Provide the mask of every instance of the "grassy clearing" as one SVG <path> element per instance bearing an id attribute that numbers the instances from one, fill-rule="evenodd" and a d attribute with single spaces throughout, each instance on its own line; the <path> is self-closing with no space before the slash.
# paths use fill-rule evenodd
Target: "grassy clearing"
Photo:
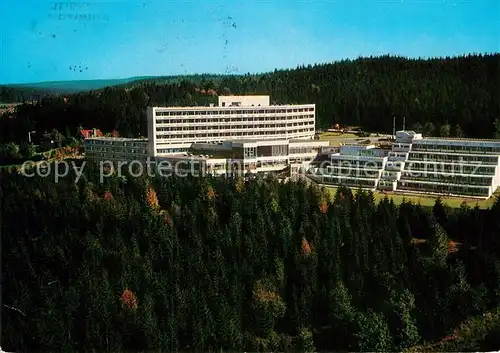
<path id="1" fill-rule="evenodd" d="M 410 201 L 415 204 L 419 204 L 422 206 L 432 207 L 439 196 L 432 195 L 401 194 L 393 193 L 385 194 L 376 190 L 374 193 L 376 204 L 386 197 L 393 200 L 395 204 L 401 204 L 403 200 Z M 486 209 L 492 206 L 495 200 L 495 197 L 500 197 L 500 188 L 493 196 L 486 200 L 455 197 L 440 197 L 443 203 L 452 208 L 458 208 L 465 201 L 469 206 L 473 207 L 477 204 L 482 209 Z M 337 191 L 337 187 L 325 186 L 330 192 L 333 197 Z M 355 189 L 353 189 L 354 193 Z"/>
<path id="2" fill-rule="evenodd" d="M 343 139 L 353 139 L 353 138 L 362 140 L 364 138 L 361 138 L 354 134 L 350 133 L 343 133 L 329 132 L 325 132 L 320 134 L 320 140 L 327 140 L 329 141 L 329 145 L 333 147 L 337 147 L 341 145 Z"/>
<path id="3" fill-rule="evenodd" d="M 320 134 L 320 139 L 333 139 L 352 138 L 358 138 L 358 136 L 354 134 L 350 133 L 346 133 L 330 132 L 324 132 Z"/>

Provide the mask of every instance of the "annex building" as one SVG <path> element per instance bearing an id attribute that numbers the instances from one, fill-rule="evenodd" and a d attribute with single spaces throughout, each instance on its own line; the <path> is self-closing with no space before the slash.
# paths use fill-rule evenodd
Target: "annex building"
<path id="1" fill-rule="evenodd" d="M 500 185 L 500 140 L 486 140 L 439 138 L 426 138 L 412 131 L 398 131 L 396 137 L 395 142 L 390 150 L 379 148 L 372 145 L 364 146 L 342 146 L 340 152 L 330 154 L 328 162 L 315 169 L 312 178 L 322 184 L 342 185 L 397 192 L 405 192 L 474 197 L 479 198 L 489 198 Z"/>
<path id="2" fill-rule="evenodd" d="M 89 137 L 84 139 L 84 144 L 85 156 L 88 160 L 99 161 L 109 161 L 115 163 L 122 161 L 131 161 L 136 160 L 145 163 L 148 157 L 148 138 L 133 138 L 111 137 Z"/>
<path id="3" fill-rule="evenodd" d="M 288 168 L 291 173 L 307 167 L 324 148 L 328 147 L 329 142 L 314 140 L 315 132 L 315 105 L 270 105 L 270 96 L 220 96 L 218 100 L 218 106 L 198 107 L 151 107 L 147 109 L 148 139 L 133 139 L 113 137 L 87 137 L 84 142 L 86 157 L 91 160 L 116 162 L 137 160 L 144 162 L 149 159 L 157 164 L 163 161 L 168 163 L 178 171 L 217 175 L 232 175 L 236 174 L 278 172 Z"/>

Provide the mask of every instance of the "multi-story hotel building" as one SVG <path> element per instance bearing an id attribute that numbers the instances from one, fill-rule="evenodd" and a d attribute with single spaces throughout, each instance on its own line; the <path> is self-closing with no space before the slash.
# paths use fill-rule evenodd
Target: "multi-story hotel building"
<path id="1" fill-rule="evenodd" d="M 330 142 L 314 140 L 315 130 L 315 105 L 270 105 L 270 96 L 226 96 L 218 97 L 219 103 L 217 107 L 149 107 L 147 112 L 148 126 L 148 139 L 98 138 L 86 138 L 85 143 L 85 150 L 88 159 L 130 162 L 133 160 L 146 161 L 148 157 L 158 164 L 164 160 L 178 171 L 231 175 L 249 173 L 281 171 L 289 167 L 291 173 L 308 166 Z"/>
<path id="2" fill-rule="evenodd" d="M 202 107 L 148 107 L 147 113 L 148 121 L 149 155 L 154 158 L 179 153 L 187 152 L 193 143 L 221 143 L 228 140 L 235 139 L 269 140 L 278 139 L 313 139 L 315 134 L 315 104 L 295 105 L 270 105 L 270 96 L 219 96 L 218 101 L 218 106 Z"/>
<path id="3" fill-rule="evenodd" d="M 370 146 L 346 147 L 341 147 L 340 153 L 332 153 L 326 167 L 316 169 L 312 178 L 320 183 L 353 186 L 391 191 L 461 196 L 480 198 L 489 198 L 500 185 L 500 140 L 491 140 L 424 138 L 420 134 L 410 131 L 399 131 L 396 135 L 396 140 L 390 152 Z"/>

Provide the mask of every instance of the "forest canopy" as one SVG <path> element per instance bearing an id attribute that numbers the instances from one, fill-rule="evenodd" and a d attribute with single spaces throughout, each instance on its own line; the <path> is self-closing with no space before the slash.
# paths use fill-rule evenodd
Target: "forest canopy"
<path id="1" fill-rule="evenodd" d="M 267 351 L 400 351 L 431 343 L 436 350 L 494 350 L 499 348 L 500 273 L 500 200 L 487 210 L 465 206 L 452 211 L 438 200 L 432 209 L 405 202 L 398 206 L 386 198 L 376 205 L 372 193 L 339 188 L 333 198 L 327 190 L 300 182 L 281 183 L 271 178 L 245 182 L 241 179 L 108 177 L 100 184 L 98 173 L 89 166 L 76 184 L 72 175 L 56 183 L 50 178 L 33 177 L 2 171 L 2 331 L 1 346 L 8 351 L 93 349 L 118 350 L 181 349 Z"/>

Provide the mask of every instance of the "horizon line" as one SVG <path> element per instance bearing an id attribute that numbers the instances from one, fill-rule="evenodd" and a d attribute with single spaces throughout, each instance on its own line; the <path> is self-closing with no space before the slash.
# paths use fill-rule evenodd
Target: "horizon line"
<path id="1" fill-rule="evenodd" d="M 171 78 L 197 76 L 224 76 L 228 77 L 232 76 L 255 75 L 261 75 L 283 70 L 293 70 L 305 66 L 313 66 L 333 64 L 349 61 L 354 61 L 366 59 L 395 58 L 409 60 L 422 60 L 426 61 L 442 59 L 449 59 L 479 56 L 491 56 L 500 55 L 500 51 L 495 52 L 471 52 L 447 56 L 423 56 L 415 57 L 389 53 L 380 55 L 360 56 L 353 58 L 346 58 L 330 61 L 318 62 L 313 64 L 309 63 L 308 64 L 304 63 L 298 64 L 294 67 L 289 67 L 275 68 L 270 70 L 258 72 L 232 73 L 193 73 L 177 74 L 155 75 L 140 75 L 116 78 L 102 78 L 74 80 L 43 81 L 29 82 L 20 82 L 0 83 L 0 86 L 7 87 L 30 87 L 30 85 L 51 84 L 56 84 L 76 82 L 116 81 L 135 80 L 158 78 Z"/>

